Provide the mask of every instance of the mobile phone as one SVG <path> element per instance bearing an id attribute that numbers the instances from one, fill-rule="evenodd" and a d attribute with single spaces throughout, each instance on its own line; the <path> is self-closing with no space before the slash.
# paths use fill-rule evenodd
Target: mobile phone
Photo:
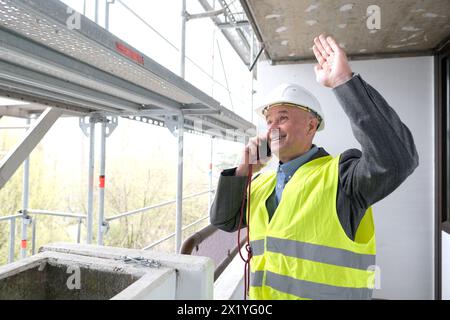
<path id="1" fill-rule="evenodd" d="M 271 151 L 269 143 L 267 139 L 260 139 L 260 143 L 257 147 L 257 160 L 259 160 L 262 158 L 272 157 L 271 156 Z M 263 156 L 263 155 L 265 151 L 265 156 Z"/>

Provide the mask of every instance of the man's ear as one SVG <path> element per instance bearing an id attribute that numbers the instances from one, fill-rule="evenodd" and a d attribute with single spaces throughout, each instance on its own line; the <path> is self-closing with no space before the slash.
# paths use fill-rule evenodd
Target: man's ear
<path id="1" fill-rule="evenodd" d="M 314 134 L 317 130 L 318 129 L 319 123 L 318 119 L 316 117 L 312 117 L 309 119 L 308 126 L 308 134 Z"/>

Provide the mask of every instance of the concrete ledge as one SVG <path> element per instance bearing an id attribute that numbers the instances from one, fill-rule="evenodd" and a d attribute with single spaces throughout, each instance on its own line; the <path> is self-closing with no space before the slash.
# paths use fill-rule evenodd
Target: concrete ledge
<path id="1" fill-rule="evenodd" d="M 112 298 L 112 300 L 175 300 L 176 276 L 176 272 L 172 269 L 164 269 L 157 273 L 155 272 L 145 274 L 142 278 Z"/>
<path id="2" fill-rule="evenodd" d="M 164 279 L 164 275 L 171 272 L 173 274 L 175 270 L 168 268 L 161 268 L 150 270 L 126 264 L 124 262 L 56 252 L 43 252 L 14 263 L 0 267 L 0 299 L 49 299 L 53 300 L 80 299 L 85 300 L 110 299 L 120 293 L 132 299 L 135 292 L 127 290 L 132 285 L 150 289 L 157 287 L 160 282 L 159 278 Z M 153 277 L 145 277 L 150 273 Z M 174 284 L 171 292 L 175 291 Z"/>
<path id="3" fill-rule="evenodd" d="M 38 251 L 43 252 L 57 252 L 106 259 L 115 260 L 125 256 L 138 256 L 159 261 L 162 267 L 175 269 L 176 279 L 176 290 L 175 299 L 213 299 L 214 263 L 210 258 L 197 256 L 164 253 L 134 249 L 119 248 L 103 246 L 80 244 L 56 243 L 44 246 Z"/>

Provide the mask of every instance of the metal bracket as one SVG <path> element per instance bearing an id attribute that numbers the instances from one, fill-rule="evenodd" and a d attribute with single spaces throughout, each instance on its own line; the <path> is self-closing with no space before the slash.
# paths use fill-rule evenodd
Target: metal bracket
<path id="1" fill-rule="evenodd" d="M 108 221 L 103 221 L 101 226 L 101 230 L 102 234 L 106 234 L 110 229 L 110 226 Z"/>
<path id="2" fill-rule="evenodd" d="M 118 124 L 118 117 L 116 116 L 105 116 L 97 113 L 93 113 L 89 116 L 79 118 L 79 125 L 85 136 L 88 137 L 90 136 L 90 124 L 93 123 L 106 123 L 107 130 L 106 133 L 106 137 L 109 137 L 117 126 Z"/>
<path id="3" fill-rule="evenodd" d="M 88 137 L 90 136 L 90 130 L 89 132 L 90 127 L 90 123 L 94 122 L 92 118 L 87 116 L 85 117 L 80 117 L 79 120 L 79 126 L 85 136 Z"/>
<path id="4" fill-rule="evenodd" d="M 22 220 L 23 218 L 23 223 L 26 225 L 31 225 L 33 221 L 33 219 L 29 214 L 28 216 L 27 211 L 26 209 L 23 209 L 18 211 L 18 212 L 23 215 Z"/>
<path id="5" fill-rule="evenodd" d="M 118 117 L 116 116 L 110 116 L 105 119 L 106 123 L 106 137 L 109 137 L 113 132 L 118 125 Z"/>
<path id="6" fill-rule="evenodd" d="M 177 132 L 178 128 L 178 117 L 180 116 L 175 116 L 169 115 L 171 116 L 166 115 L 164 118 L 165 120 L 165 124 L 166 126 L 174 137 L 176 137 L 178 136 Z"/>

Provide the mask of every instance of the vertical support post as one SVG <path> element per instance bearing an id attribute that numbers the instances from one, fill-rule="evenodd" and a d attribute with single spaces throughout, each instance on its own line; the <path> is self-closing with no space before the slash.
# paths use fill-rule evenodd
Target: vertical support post
<path id="1" fill-rule="evenodd" d="M 185 77 L 185 68 L 186 48 L 186 20 L 187 22 L 186 15 L 186 0 L 182 0 L 181 24 L 181 37 L 180 58 L 180 77 L 184 79 Z"/>
<path id="2" fill-rule="evenodd" d="M 250 122 L 253 123 L 254 123 L 254 92 L 255 94 L 254 87 L 254 79 L 252 74 L 251 77 L 251 102 L 250 106 L 251 110 L 250 111 Z"/>
<path id="3" fill-rule="evenodd" d="M 105 0 L 105 30 L 109 31 L 109 6 L 110 4 L 108 0 Z"/>
<path id="4" fill-rule="evenodd" d="M 178 154 L 177 161 L 178 159 L 177 176 L 177 181 L 176 204 L 176 225 L 175 236 L 176 234 L 175 252 L 178 253 L 180 252 L 182 239 L 182 211 L 183 189 L 183 157 L 184 119 L 183 115 L 178 115 L 178 130 L 177 134 L 178 140 Z"/>
<path id="5" fill-rule="evenodd" d="M 212 58 L 211 56 L 212 61 L 211 66 L 212 64 L 211 73 L 211 84 L 212 82 L 211 91 L 211 97 L 215 98 L 214 97 L 214 90 L 215 82 L 214 78 L 215 74 L 215 38 L 216 28 L 214 28 L 213 31 L 213 35 L 212 54 Z"/>
<path id="6" fill-rule="evenodd" d="M 32 255 L 36 254 L 35 253 L 36 241 L 36 221 L 37 217 L 35 216 L 32 220 Z"/>
<path id="7" fill-rule="evenodd" d="M 212 172 L 213 164 L 212 166 L 213 160 L 213 141 L 214 137 L 212 136 L 211 135 L 210 142 L 210 154 L 209 173 L 209 194 L 208 211 L 211 207 L 212 203 L 212 185 L 213 187 L 212 180 Z"/>
<path id="8" fill-rule="evenodd" d="M 81 229 L 82 219 L 80 219 L 82 218 L 78 219 L 78 223 L 77 238 L 77 243 L 80 244 L 81 240 Z"/>
<path id="9" fill-rule="evenodd" d="M 99 0 L 95 0 L 95 23 L 98 24 L 99 22 Z"/>
<path id="10" fill-rule="evenodd" d="M 94 119 L 90 116 L 90 124 L 89 137 L 90 141 L 89 150 L 89 157 L 88 180 L 88 195 L 87 218 L 87 244 L 91 244 L 93 239 L 93 203 L 94 181 L 94 168 L 95 146 L 95 123 Z"/>
<path id="11" fill-rule="evenodd" d="M 254 104 L 254 80 L 255 70 L 254 68 L 251 72 L 251 101 L 250 120 L 253 124 Z M 251 42 L 250 59 L 249 64 L 250 62 L 249 68 L 254 58 L 255 47 L 254 42 L 254 34 L 255 33 L 251 32 Z"/>
<path id="12" fill-rule="evenodd" d="M 109 25 L 110 9 L 110 5 L 113 4 L 114 0 L 112 2 L 109 0 L 105 0 L 105 28 L 108 32 L 109 30 Z"/>
<path id="13" fill-rule="evenodd" d="M 23 161 L 23 183 L 22 206 L 22 213 L 23 211 L 22 225 L 21 258 L 25 258 L 27 253 L 27 219 L 26 219 L 29 202 L 29 156 Z M 30 124 L 30 119 L 26 118 L 26 123 L 28 127 Z"/>
<path id="14" fill-rule="evenodd" d="M 212 84 L 211 97 L 215 98 L 214 97 L 214 89 L 215 83 L 214 79 L 215 73 L 215 51 L 216 33 L 216 28 L 213 29 L 212 40 L 212 61 L 211 66 L 212 64 L 211 74 Z M 213 0 L 212 5 L 212 9 L 215 10 L 216 1 L 214 0 Z"/>
<path id="15" fill-rule="evenodd" d="M 16 218 L 11 218 L 10 221 L 10 237 L 9 246 L 8 263 L 12 263 L 14 261 L 15 251 L 15 240 Z"/>
<path id="16" fill-rule="evenodd" d="M 101 123 L 100 151 L 100 164 L 99 187 L 99 204 L 98 211 L 99 209 L 98 216 L 98 245 L 103 245 L 104 218 L 104 205 L 105 171 L 106 146 L 106 130 L 107 122 L 106 124 L 107 119 L 104 119 Z"/>
<path id="17" fill-rule="evenodd" d="M 250 39 L 251 37 L 250 50 L 250 54 L 249 65 L 248 67 L 250 68 L 254 58 L 254 54 L 255 50 L 254 45 L 254 39 L 253 32 L 251 32 L 251 35 Z M 252 76 L 253 74 L 253 69 L 252 71 Z"/>

